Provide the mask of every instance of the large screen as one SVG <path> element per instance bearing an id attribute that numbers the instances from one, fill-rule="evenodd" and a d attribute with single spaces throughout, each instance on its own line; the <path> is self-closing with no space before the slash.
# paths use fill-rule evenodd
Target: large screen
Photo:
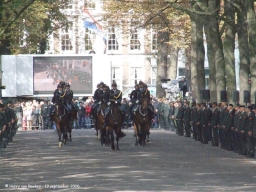
<path id="1" fill-rule="evenodd" d="M 50 57 L 33 57 L 34 85 L 34 94 L 52 94 L 57 87 L 58 83 L 62 81 L 68 82 L 71 86 L 71 90 L 75 93 L 80 94 L 92 94 L 92 56 L 71 57 L 73 56 L 54 57 L 48 56 Z"/>

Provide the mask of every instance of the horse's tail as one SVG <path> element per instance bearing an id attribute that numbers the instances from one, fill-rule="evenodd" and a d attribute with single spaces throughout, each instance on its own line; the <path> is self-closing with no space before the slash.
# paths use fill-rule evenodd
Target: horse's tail
<path id="1" fill-rule="evenodd" d="M 120 130 L 119 137 L 120 138 L 125 137 L 127 135 L 121 131 Z"/>

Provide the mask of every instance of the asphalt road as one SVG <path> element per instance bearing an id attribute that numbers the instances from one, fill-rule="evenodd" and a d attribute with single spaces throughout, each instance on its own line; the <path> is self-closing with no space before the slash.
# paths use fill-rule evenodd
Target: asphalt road
<path id="1" fill-rule="evenodd" d="M 14 139 L 13 143 L 10 143 L 0 158 L 0 191 L 53 191 L 58 189 L 60 191 L 114 191 L 118 192 L 139 191 L 256 191 L 256 164 L 254 160 L 210 145 L 204 145 L 197 142 L 192 139 L 179 136 L 172 132 L 161 130 L 151 130 L 150 141 L 145 147 L 141 146 L 135 147 L 134 144 L 133 130 L 125 130 L 126 136 L 120 140 L 120 151 L 113 151 L 108 147 L 102 147 L 97 139 L 96 141 L 94 135 L 95 130 L 73 130 L 73 142 L 58 148 L 57 135 L 53 130 L 37 131 L 22 131 L 18 132 Z M 23 187 L 21 190 L 14 187 Z"/>

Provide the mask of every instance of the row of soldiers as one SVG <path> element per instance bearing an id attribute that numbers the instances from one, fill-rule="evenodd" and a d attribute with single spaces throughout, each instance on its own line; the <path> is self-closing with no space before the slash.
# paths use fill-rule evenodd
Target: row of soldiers
<path id="1" fill-rule="evenodd" d="M 18 120 L 16 115 L 14 106 L 12 102 L 13 101 L 4 101 L 0 100 L 0 154 L 1 154 L 8 144 L 8 143 L 13 141 L 13 137 L 14 137 L 17 131 L 17 122 Z"/>
<path id="2" fill-rule="evenodd" d="M 224 149 L 235 152 L 248 157 L 253 157 L 254 155 L 256 144 L 256 105 L 246 106 L 240 105 L 234 106 L 225 102 L 218 104 L 216 102 L 205 104 L 207 103 L 198 103 L 192 102 L 191 107 L 188 101 L 180 102 L 182 101 L 177 101 L 176 103 L 172 103 L 169 108 L 169 120 L 172 122 L 176 129 L 176 133 L 181 136 L 185 134 L 185 137 L 191 137 L 191 133 L 194 139 L 204 144 L 208 144 L 209 141 L 211 141 L 212 146 L 219 146 Z M 166 104 L 162 104 L 160 110 L 163 109 Z"/>

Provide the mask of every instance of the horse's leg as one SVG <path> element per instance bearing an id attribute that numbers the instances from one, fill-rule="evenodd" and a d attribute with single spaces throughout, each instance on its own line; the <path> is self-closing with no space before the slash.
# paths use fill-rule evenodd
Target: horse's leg
<path id="1" fill-rule="evenodd" d="M 71 132 L 72 134 L 72 129 L 70 129 L 69 132 L 69 139 L 71 143 L 72 141 L 72 137 Z"/>
<path id="2" fill-rule="evenodd" d="M 138 126 L 138 132 L 139 144 L 142 145 L 142 141 L 143 137 L 142 130 L 141 131 L 142 128 L 140 123 Z"/>
<path id="3" fill-rule="evenodd" d="M 60 127 L 59 123 L 56 123 L 56 128 L 58 133 L 59 141 L 59 147 L 63 146 L 62 145 L 61 137 L 62 135 L 60 128 Z"/>
<path id="4" fill-rule="evenodd" d="M 149 142 L 150 140 L 149 139 L 150 129 L 151 125 L 150 124 L 147 126 L 147 130 L 146 135 L 147 136 L 146 141 Z"/>
<path id="5" fill-rule="evenodd" d="M 137 126 L 134 122 L 134 130 L 135 142 L 135 146 L 138 146 L 138 137 L 137 130 Z"/>
<path id="6" fill-rule="evenodd" d="M 109 146 L 110 141 L 109 138 L 110 132 L 109 131 L 109 127 L 106 127 L 105 130 L 105 145 L 108 146 Z"/>

